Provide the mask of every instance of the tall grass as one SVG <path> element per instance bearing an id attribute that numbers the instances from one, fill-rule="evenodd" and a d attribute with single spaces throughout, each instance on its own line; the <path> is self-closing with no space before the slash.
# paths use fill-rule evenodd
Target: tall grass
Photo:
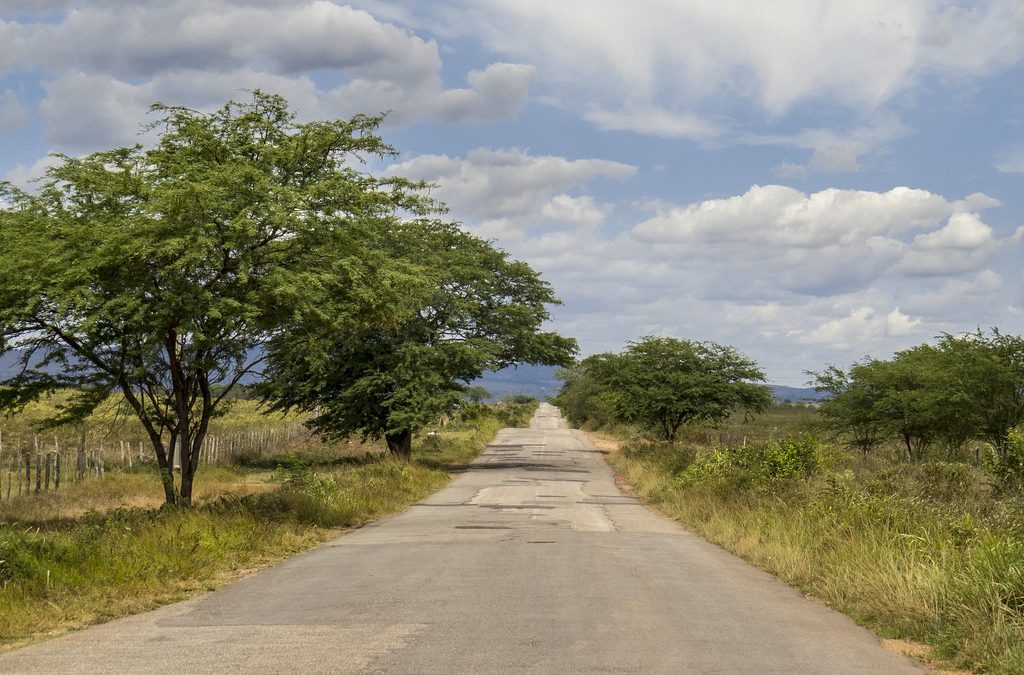
<path id="1" fill-rule="evenodd" d="M 916 640 L 934 646 L 933 657 L 953 666 L 999 673 L 1024 673 L 1024 506 L 1019 496 L 994 490 L 977 471 L 965 465 L 933 462 L 913 466 L 851 457 L 829 446 L 804 437 L 751 443 L 745 448 L 697 448 L 630 442 L 610 457 L 614 467 L 631 481 L 637 494 L 705 537 L 822 600 L 884 636 Z"/>

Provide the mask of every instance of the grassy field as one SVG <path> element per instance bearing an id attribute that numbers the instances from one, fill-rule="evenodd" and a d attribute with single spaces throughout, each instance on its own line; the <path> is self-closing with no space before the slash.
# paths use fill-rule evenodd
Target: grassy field
<path id="1" fill-rule="evenodd" d="M 152 464 L 108 471 L 102 479 L 68 484 L 56 492 L 27 495 L 0 503 L 0 649 L 9 649 L 40 638 L 148 609 L 217 587 L 238 576 L 273 563 L 365 523 L 396 512 L 442 487 L 449 479 L 449 468 L 471 461 L 501 426 L 528 421 L 529 408 L 481 413 L 470 420 L 450 425 L 439 433 L 416 438 L 412 463 L 387 459 L 379 445 L 303 443 L 222 467 L 204 467 L 197 476 L 198 506 L 188 510 L 160 508 L 163 493 Z"/>
<path id="2" fill-rule="evenodd" d="M 815 439 L 815 415 L 811 409 L 778 408 L 752 421 L 734 420 L 720 432 L 692 431 L 676 447 L 653 443 L 621 430 L 615 435 L 620 448 L 609 457 L 617 471 L 628 478 L 638 495 L 703 536 L 847 614 L 884 637 L 920 642 L 933 647 L 927 659 L 942 666 L 998 673 L 1024 673 L 1024 505 L 1019 486 L 1000 486 L 981 470 L 968 464 L 933 460 L 912 464 L 896 461 L 897 447 L 864 458 Z"/>

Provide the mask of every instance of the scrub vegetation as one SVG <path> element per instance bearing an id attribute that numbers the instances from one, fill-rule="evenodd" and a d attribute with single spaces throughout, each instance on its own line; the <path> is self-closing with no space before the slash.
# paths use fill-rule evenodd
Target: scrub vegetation
<path id="1" fill-rule="evenodd" d="M 995 333 L 942 338 L 936 348 L 925 345 L 897 354 L 891 361 L 867 361 L 846 372 L 830 368 L 833 398 L 822 407 L 778 405 L 755 417 L 736 414 L 719 424 L 683 426 L 674 442 L 617 418 L 599 396 L 589 398 L 590 407 L 559 397 L 570 417 L 615 439 L 610 461 L 641 497 L 703 536 L 847 614 L 884 637 L 920 642 L 932 647 L 925 659 L 938 666 L 1001 673 L 1024 672 L 1024 501 L 1019 467 L 1024 456 L 1024 436 L 1016 430 L 1022 419 L 1013 415 L 1017 392 L 1024 391 L 1024 378 L 1015 375 L 1020 339 Z M 854 423 L 870 424 L 870 446 L 863 444 L 866 436 Z M 983 406 L 965 400 L 986 394 Z"/>

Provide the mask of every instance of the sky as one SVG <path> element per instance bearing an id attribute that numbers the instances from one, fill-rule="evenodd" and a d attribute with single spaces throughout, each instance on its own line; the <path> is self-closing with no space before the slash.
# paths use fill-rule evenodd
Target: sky
<path id="1" fill-rule="evenodd" d="M 759 363 L 773 383 L 800 386 L 827 364 L 846 366 L 866 356 L 882 358 L 945 333 L 997 327 L 1008 333 L 1024 333 L 1024 7 L 1022 0 L 777 0 L 544 0 L 435 0 L 431 2 L 251 0 L 0 0 L 0 177 L 22 186 L 44 172 L 54 151 L 74 155 L 142 142 L 148 106 L 157 101 L 211 110 L 255 87 L 284 95 L 304 120 L 390 111 L 380 132 L 401 154 L 373 171 L 430 181 L 456 221 L 539 270 L 564 302 L 552 310 L 551 327 L 579 340 L 582 355 L 622 349 L 627 341 L 653 334 L 731 344 Z"/>

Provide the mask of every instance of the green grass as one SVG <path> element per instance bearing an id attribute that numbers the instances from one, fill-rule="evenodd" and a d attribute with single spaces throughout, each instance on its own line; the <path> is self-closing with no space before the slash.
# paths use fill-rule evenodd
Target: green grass
<path id="1" fill-rule="evenodd" d="M 197 506 L 187 510 L 158 508 L 163 494 L 155 474 L 146 467 L 130 472 L 112 471 L 103 479 L 61 486 L 61 491 L 28 496 L 0 503 L 0 649 L 18 646 L 40 638 L 155 607 L 219 586 L 246 571 L 261 568 L 370 521 L 397 512 L 447 484 L 450 468 L 463 466 L 480 452 L 502 423 L 491 414 L 416 440 L 412 462 L 398 462 L 385 457 L 376 446 L 322 446 L 279 455 L 277 462 L 253 461 L 247 466 L 207 467 L 199 473 Z"/>
<path id="2" fill-rule="evenodd" d="M 820 599 L 883 636 L 917 641 L 934 646 L 932 658 L 950 666 L 996 673 L 1024 673 L 1024 501 L 1018 495 L 999 491 L 974 467 L 937 461 L 914 465 L 875 458 L 854 457 L 812 439 L 785 441 L 785 429 L 762 422 L 760 431 L 748 428 L 747 448 L 719 449 L 692 443 L 674 447 L 630 439 L 610 459 L 616 470 L 628 478 L 638 495 L 703 536 Z"/>

